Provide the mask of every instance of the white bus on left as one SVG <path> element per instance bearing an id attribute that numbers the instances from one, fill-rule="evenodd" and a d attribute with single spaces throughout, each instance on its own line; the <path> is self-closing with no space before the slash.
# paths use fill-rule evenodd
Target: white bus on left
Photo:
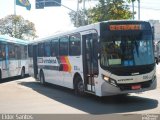
<path id="1" fill-rule="evenodd" d="M 3 80 L 1 79 L 17 76 L 21 76 L 22 78 L 25 77 L 25 74 L 28 74 L 28 70 L 27 53 L 27 46 L 28 42 L 27 41 L 15 38 L 4 35 L 0 35 L 0 80 Z"/>

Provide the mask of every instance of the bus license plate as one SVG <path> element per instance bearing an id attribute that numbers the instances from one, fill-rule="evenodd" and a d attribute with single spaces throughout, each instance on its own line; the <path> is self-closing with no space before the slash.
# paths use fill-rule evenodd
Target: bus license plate
<path id="1" fill-rule="evenodd" d="M 131 86 L 132 90 L 136 90 L 141 89 L 141 85 L 133 85 Z"/>

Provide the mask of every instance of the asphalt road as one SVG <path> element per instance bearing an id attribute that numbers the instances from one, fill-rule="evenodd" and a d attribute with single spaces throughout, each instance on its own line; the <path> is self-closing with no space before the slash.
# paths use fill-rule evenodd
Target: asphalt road
<path id="1" fill-rule="evenodd" d="M 76 96 L 72 90 L 52 85 L 43 86 L 38 82 L 33 79 L 34 78 L 28 77 L 23 79 L 13 80 L 7 80 L 7 81 L 0 84 L 0 113 L 5 113 L 10 114 L 8 113 L 29 114 L 35 114 L 33 113 L 39 114 L 43 113 L 44 114 L 48 113 L 49 114 L 93 114 L 100 115 L 116 113 L 127 114 L 134 113 L 139 114 L 159 114 L 160 112 L 160 65 L 158 65 L 157 68 L 157 74 L 158 84 L 157 89 L 139 94 L 129 94 L 131 95 L 124 97 L 126 96 L 120 97 L 122 96 L 107 97 L 101 98 L 91 95 L 87 95 L 82 97 L 78 96 Z"/>

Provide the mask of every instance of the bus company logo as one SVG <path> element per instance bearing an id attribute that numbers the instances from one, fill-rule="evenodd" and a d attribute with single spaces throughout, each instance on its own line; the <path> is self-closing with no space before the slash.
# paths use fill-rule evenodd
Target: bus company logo
<path id="1" fill-rule="evenodd" d="M 142 116 L 142 120 L 158 120 L 158 115 L 150 114 L 143 114 Z"/>
<path id="2" fill-rule="evenodd" d="M 132 79 L 119 79 L 118 82 L 130 81 L 134 80 Z"/>
<path id="3" fill-rule="evenodd" d="M 56 64 L 57 63 L 56 59 L 47 59 L 42 61 L 44 62 L 42 63 L 51 64 Z"/>

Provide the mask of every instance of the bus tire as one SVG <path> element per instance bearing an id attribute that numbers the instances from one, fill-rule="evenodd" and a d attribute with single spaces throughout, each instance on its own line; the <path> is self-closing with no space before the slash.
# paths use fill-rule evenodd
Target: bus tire
<path id="1" fill-rule="evenodd" d="M 75 81 L 74 84 L 75 94 L 78 95 L 84 95 L 84 85 L 82 80 L 80 76 L 76 76 L 75 80 L 73 81 Z"/>
<path id="2" fill-rule="evenodd" d="M 21 70 L 21 78 L 24 78 L 25 76 L 25 70 L 24 66 Z"/>
<path id="3" fill-rule="evenodd" d="M 45 79 L 43 71 L 40 71 L 40 76 L 39 74 L 40 79 L 40 83 L 43 85 L 45 85 Z"/>

